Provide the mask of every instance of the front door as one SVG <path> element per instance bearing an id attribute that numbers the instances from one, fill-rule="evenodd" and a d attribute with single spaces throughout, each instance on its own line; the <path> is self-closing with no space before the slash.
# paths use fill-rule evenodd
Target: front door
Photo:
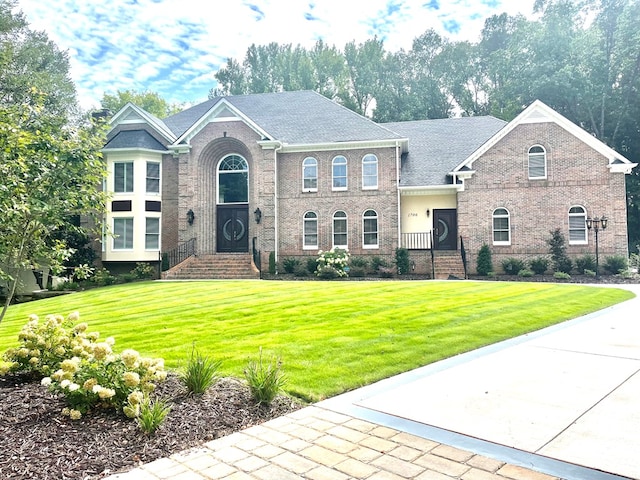
<path id="1" fill-rule="evenodd" d="M 217 252 L 249 252 L 248 248 L 249 244 L 248 239 L 248 205 L 219 205 L 217 208 Z"/>
<path id="2" fill-rule="evenodd" d="M 456 209 L 434 209 L 434 250 L 457 250 L 457 214 Z"/>

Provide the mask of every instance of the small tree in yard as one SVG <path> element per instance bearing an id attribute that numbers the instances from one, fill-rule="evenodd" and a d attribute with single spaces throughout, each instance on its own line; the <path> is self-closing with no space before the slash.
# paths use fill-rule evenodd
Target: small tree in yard
<path id="1" fill-rule="evenodd" d="M 483 244 L 478 253 L 477 262 L 477 274 L 481 276 L 486 276 L 493 271 L 492 258 L 491 250 L 487 244 Z"/>
<path id="2" fill-rule="evenodd" d="M 568 274 L 572 271 L 573 264 L 572 260 L 566 255 L 566 242 L 564 237 L 559 228 L 557 228 L 551 232 L 551 238 L 547 242 L 549 246 L 549 252 L 551 256 L 554 271 Z"/>

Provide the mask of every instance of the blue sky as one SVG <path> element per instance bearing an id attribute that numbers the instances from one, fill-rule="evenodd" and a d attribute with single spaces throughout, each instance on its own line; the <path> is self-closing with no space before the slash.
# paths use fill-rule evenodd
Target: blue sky
<path id="1" fill-rule="evenodd" d="M 410 49 L 412 40 L 431 28 L 452 39 L 477 41 L 485 19 L 490 15 L 503 13 L 531 15 L 533 0 L 361 0 L 130 0 L 18 0 L 18 7 L 26 16 L 33 29 L 44 30 L 61 49 L 68 50 L 71 64 L 71 76 L 76 85 L 83 108 L 97 107 L 103 94 L 128 89 L 157 92 L 170 102 L 193 103 L 206 99 L 209 89 L 216 85 L 214 75 L 229 57 L 242 60 L 248 47 L 253 43 L 260 45 L 272 42 L 299 44 L 309 49 L 319 38 L 341 49 L 350 41 L 363 42 L 375 35 L 384 41 L 386 50 Z"/>

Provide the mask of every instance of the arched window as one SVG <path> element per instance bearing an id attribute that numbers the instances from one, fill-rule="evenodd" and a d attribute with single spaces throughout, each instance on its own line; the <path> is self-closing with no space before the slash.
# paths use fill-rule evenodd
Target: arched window
<path id="1" fill-rule="evenodd" d="M 308 157 L 304 159 L 302 167 L 303 173 L 303 191 L 308 192 L 313 192 L 317 191 L 318 171 L 318 164 L 316 159 L 312 157 Z"/>
<path id="2" fill-rule="evenodd" d="M 492 217 L 493 241 L 493 245 L 511 245 L 510 228 L 510 215 L 508 210 L 504 208 L 498 208 L 494 210 Z"/>
<path id="3" fill-rule="evenodd" d="M 372 210 L 366 210 L 363 215 L 363 248 L 379 248 L 378 237 L 378 216 L 376 211 Z"/>
<path id="4" fill-rule="evenodd" d="M 245 159 L 238 155 L 228 155 L 221 160 L 218 166 L 218 204 L 235 203 L 244 203 L 248 202 L 248 165 Z"/>
<path id="5" fill-rule="evenodd" d="M 318 249 L 318 220 L 316 212 L 305 212 L 303 220 L 303 249 Z"/>
<path id="6" fill-rule="evenodd" d="M 347 232 L 347 214 L 343 211 L 336 211 L 333 216 L 333 246 L 336 247 L 347 248 L 348 243 Z"/>
<path id="7" fill-rule="evenodd" d="M 347 161 L 346 157 L 342 156 L 336 156 L 332 162 L 332 190 L 347 190 Z"/>
<path id="8" fill-rule="evenodd" d="M 586 211 L 584 207 L 580 206 L 572 206 L 569 210 L 568 218 L 569 230 L 569 244 L 577 245 L 583 245 L 588 243 L 586 223 Z"/>
<path id="9" fill-rule="evenodd" d="M 362 162 L 362 189 L 378 189 L 378 160 L 376 156 L 372 154 L 368 154 L 363 157 Z"/>
<path id="10" fill-rule="evenodd" d="M 529 179 L 543 179 L 547 178 L 547 161 L 545 149 L 539 145 L 535 145 L 530 148 L 528 152 L 528 173 Z"/>

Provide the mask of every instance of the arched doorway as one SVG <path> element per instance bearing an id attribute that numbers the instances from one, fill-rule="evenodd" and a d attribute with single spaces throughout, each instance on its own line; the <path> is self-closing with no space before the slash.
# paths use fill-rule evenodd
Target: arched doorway
<path id="1" fill-rule="evenodd" d="M 249 171 L 247 161 L 241 156 L 237 154 L 230 154 L 222 158 L 218 164 L 216 173 L 217 177 L 217 207 L 216 224 L 217 228 L 216 243 L 218 252 L 248 252 L 249 244 L 248 202 L 249 198 Z"/>

